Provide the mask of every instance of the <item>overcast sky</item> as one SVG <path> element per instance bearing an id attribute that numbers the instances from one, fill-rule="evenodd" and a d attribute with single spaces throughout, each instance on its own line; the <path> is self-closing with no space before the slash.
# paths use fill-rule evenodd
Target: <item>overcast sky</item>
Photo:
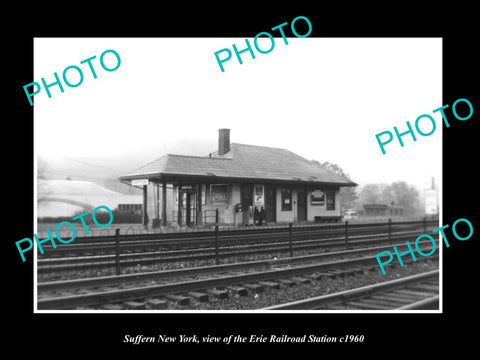
<path id="1" fill-rule="evenodd" d="M 235 45 L 242 50 L 245 46 L 245 38 L 37 38 L 34 42 L 34 81 L 52 83 L 56 71 L 61 79 L 64 68 L 70 65 L 80 66 L 84 75 L 83 83 L 74 89 L 64 85 L 64 94 L 55 86 L 51 87 L 52 98 L 48 98 L 44 89 L 34 98 L 35 146 L 37 155 L 66 157 L 74 159 L 95 159 L 125 165 L 125 173 L 167 153 L 203 156 L 217 149 L 218 128 L 231 128 L 231 142 L 285 148 L 306 158 L 337 163 L 359 184 L 403 180 L 421 187 L 429 186 L 433 175 L 441 185 L 441 115 L 431 111 L 442 106 L 442 40 L 438 38 L 288 38 L 288 46 L 279 38 L 275 38 L 275 47 L 269 54 L 260 54 L 254 49 L 256 58 L 252 59 L 248 52 L 242 54 L 243 65 L 239 64 L 234 55 L 230 61 L 224 63 L 225 72 L 221 72 L 214 55 L 215 51 Z M 386 155 L 382 154 L 374 135 L 397 126 L 401 132 L 407 130 L 406 120 L 414 127 L 415 119 L 422 114 L 432 115 L 438 122 L 435 134 L 427 137 L 418 136 L 415 143 L 409 135 L 404 136 L 405 147 L 401 147 L 396 139 L 386 147 Z M 121 56 L 121 65 L 115 72 L 105 72 L 99 64 L 100 55 L 107 49 L 114 49 Z M 87 64 L 79 62 L 95 55 L 92 65 L 98 77 L 94 80 Z M 115 58 L 110 53 L 105 59 L 115 66 Z M 269 39 L 259 44 L 262 49 L 269 48 Z M 68 74 L 71 82 L 77 82 L 72 69 Z M 431 128 L 427 121 L 422 127 L 426 133 Z"/>

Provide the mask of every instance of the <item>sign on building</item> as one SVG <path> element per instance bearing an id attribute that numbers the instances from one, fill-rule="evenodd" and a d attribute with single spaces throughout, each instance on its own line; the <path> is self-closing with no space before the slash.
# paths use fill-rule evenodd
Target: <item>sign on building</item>
<path id="1" fill-rule="evenodd" d="M 149 180 L 147 179 L 133 179 L 135 180 L 131 180 L 131 185 L 134 186 L 144 186 L 149 184 Z"/>
<path id="2" fill-rule="evenodd" d="M 324 205 L 325 199 L 325 194 L 323 190 L 324 189 L 315 189 L 311 191 L 311 205 Z"/>
<path id="3" fill-rule="evenodd" d="M 254 206 L 264 206 L 264 186 L 262 185 L 256 185 L 258 184 L 254 185 Z"/>
<path id="4" fill-rule="evenodd" d="M 228 185 L 226 184 L 213 184 L 210 187 L 211 204 L 228 204 Z"/>

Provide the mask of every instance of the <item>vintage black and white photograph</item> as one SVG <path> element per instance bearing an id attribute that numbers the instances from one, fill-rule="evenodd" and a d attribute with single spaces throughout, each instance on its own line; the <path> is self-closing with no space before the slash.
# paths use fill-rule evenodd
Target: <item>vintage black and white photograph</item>
<path id="1" fill-rule="evenodd" d="M 34 246 L 35 312 L 114 313 L 252 312 L 271 313 L 324 313 L 413 312 L 440 313 L 442 309 L 442 233 L 442 135 L 445 121 L 442 115 L 442 39 L 438 37 L 299 38 L 285 27 L 286 39 L 269 30 L 273 37 L 245 38 L 35 38 L 33 91 L 35 138 L 35 233 L 42 246 Z M 469 102 L 461 100 L 454 107 L 459 119 L 469 116 Z M 459 237 L 468 237 L 469 224 L 463 220 L 454 225 Z M 457 121 L 448 106 L 445 111 L 451 123 Z M 299 19 L 297 33 L 306 34 Z"/>

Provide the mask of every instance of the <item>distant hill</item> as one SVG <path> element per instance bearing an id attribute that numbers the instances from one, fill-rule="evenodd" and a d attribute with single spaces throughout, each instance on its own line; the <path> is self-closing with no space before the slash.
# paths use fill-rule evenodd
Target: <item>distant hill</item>
<path id="1" fill-rule="evenodd" d="M 142 204 L 142 196 L 123 194 L 103 187 L 93 182 L 81 180 L 45 179 L 37 179 L 37 218 L 49 217 L 72 216 L 86 211 L 90 212 L 95 208 L 102 205 L 107 207 L 113 210 L 117 209 L 119 204 Z"/>
<path id="2" fill-rule="evenodd" d="M 130 159 L 72 158 L 57 156 L 37 156 L 37 217 L 42 218 L 67 216 L 72 216 L 86 211 L 90 211 L 97 206 L 106 205 L 112 210 L 116 209 L 119 204 L 142 204 L 142 190 L 120 182 L 118 179 L 121 174 L 130 171 L 138 165 L 136 159 Z"/>
<path id="3" fill-rule="evenodd" d="M 84 159 L 80 158 L 76 159 L 57 156 L 45 157 L 47 156 L 38 156 L 37 163 L 38 179 L 49 180 L 78 180 L 89 181 L 110 190 L 123 194 L 128 194 L 132 195 L 141 194 L 141 190 L 126 184 L 122 183 L 117 179 L 122 175 L 138 166 L 138 160 L 114 159 Z"/>

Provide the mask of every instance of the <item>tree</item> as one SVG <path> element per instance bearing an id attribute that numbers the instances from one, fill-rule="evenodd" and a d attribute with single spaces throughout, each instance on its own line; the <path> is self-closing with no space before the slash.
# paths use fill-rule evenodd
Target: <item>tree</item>
<path id="1" fill-rule="evenodd" d="M 371 183 L 364 186 L 360 189 L 358 197 L 359 199 L 358 203 L 362 205 L 367 204 L 383 204 L 391 206 L 393 205 L 401 207 L 404 209 L 404 214 L 412 215 L 421 211 L 421 206 L 420 195 L 417 189 L 412 185 L 407 184 L 405 181 L 397 181 L 390 184 L 380 183 Z"/>
<path id="2" fill-rule="evenodd" d="M 341 206 L 343 210 L 357 207 L 356 204 L 358 198 L 355 187 L 341 187 L 339 194 Z M 344 177 L 350 180 L 350 176 L 344 172 L 342 168 L 336 164 L 331 163 L 327 161 L 319 164 L 324 168 L 336 174 Z"/>
<path id="3" fill-rule="evenodd" d="M 361 189 L 358 196 L 359 200 L 358 202 L 362 204 L 383 204 L 385 190 L 388 186 L 388 184 L 374 183 L 364 185 Z"/>
<path id="4" fill-rule="evenodd" d="M 393 204 L 404 208 L 405 213 L 412 214 L 420 210 L 420 204 L 419 193 L 415 187 L 407 184 L 405 181 L 398 181 L 391 184 L 389 188 L 390 195 L 394 202 Z"/>

